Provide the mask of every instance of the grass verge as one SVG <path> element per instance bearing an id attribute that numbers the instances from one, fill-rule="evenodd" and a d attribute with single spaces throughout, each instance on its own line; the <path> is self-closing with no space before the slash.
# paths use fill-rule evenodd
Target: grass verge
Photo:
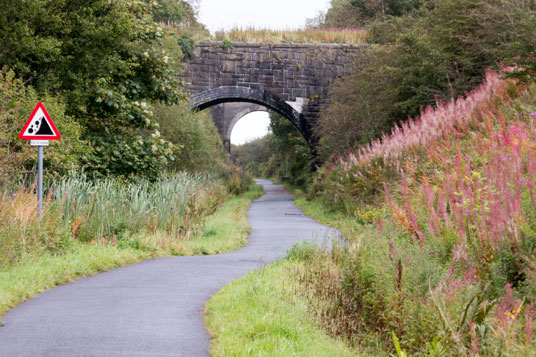
<path id="1" fill-rule="evenodd" d="M 8 310 L 25 301 L 49 289 L 89 275 L 110 270 L 114 268 L 139 262 L 156 255 L 144 251 L 104 246 L 92 246 L 78 243 L 71 251 L 60 256 L 42 256 L 27 260 L 25 263 L 0 272 L 0 316 L 4 315 Z"/>
<path id="2" fill-rule="evenodd" d="M 307 215 L 321 223 L 337 229 L 344 235 L 362 229 L 362 227 L 356 220 L 330 208 L 322 203 L 320 199 L 317 199 L 309 201 L 303 197 L 296 195 L 295 204 L 299 208 Z"/>
<path id="3" fill-rule="evenodd" d="M 83 277 L 110 270 L 122 266 L 137 263 L 150 258 L 175 255 L 215 254 L 231 251 L 245 245 L 250 231 L 247 218 L 247 211 L 252 200 L 262 196 L 262 186 L 252 185 L 246 193 L 232 198 L 226 202 L 212 215 L 205 220 L 201 234 L 185 241 L 184 248 L 179 251 L 152 248 L 147 244 L 129 244 L 125 246 L 105 245 L 90 245 L 71 240 L 72 247 L 60 255 L 47 254 L 42 256 L 30 257 L 23 262 L 0 271 L 0 316 L 4 315 L 8 310 L 29 299 L 47 290 Z"/>
<path id="4" fill-rule="evenodd" d="M 258 185 L 252 185 L 247 192 L 241 195 L 234 197 L 223 204 L 213 215 L 209 216 L 204 223 L 202 232 L 198 235 L 193 237 L 185 242 L 184 251 L 186 255 L 205 255 L 220 254 L 233 251 L 247 245 L 247 239 L 251 233 L 251 229 L 248 222 L 247 212 L 252 201 L 262 196 L 263 192 L 262 186 Z"/>
<path id="5" fill-rule="evenodd" d="M 251 272 L 247 276 L 228 285 L 211 298 L 205 308 L 206 317 L 205 321 L 212 338 L 211 355 L 218 356 L 254 355 L 259 356 L 356 356 L 355 352 L 348 348 L 343 342 L 331 338 L 318 326 L 308 312 L 308 301 L 297 293 L 296 272 L 304 267 L 299 259 L 288 258 L 272 264 L 263 269 Z M 300 246 L 296 246 L 293 251 L 300 250 Z"/>

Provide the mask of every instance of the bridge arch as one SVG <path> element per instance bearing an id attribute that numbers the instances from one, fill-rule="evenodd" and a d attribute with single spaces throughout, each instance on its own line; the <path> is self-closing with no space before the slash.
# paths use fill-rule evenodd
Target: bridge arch
<path id="1" fill-rule="evenodd" d="M 223 86 L 221 87 L 209 89 L 190 96 L 190 102 L 193 109 L 202 110 L 207 109 L 218 104 L 233 102 L 245 102 L 257 104 L 272 110 L 282 115 L 292 122 L 302 135 L 312 150 L 314 151 L 314 146 L 313 137 L 307 122 L 301 113 L 300 113 L 289 104 L 277 96 L 262 90 L 253 88 L 236 86 Z"/>

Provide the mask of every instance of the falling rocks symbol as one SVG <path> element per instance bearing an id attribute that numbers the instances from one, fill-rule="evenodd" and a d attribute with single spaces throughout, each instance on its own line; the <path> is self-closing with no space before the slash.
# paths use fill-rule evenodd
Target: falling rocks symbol
<path id="1" fill-rule="evenodd" d="M 60 140 L 61 136 L 55 125 L 46 110 L 42 103 L 38 103 L 34 110 L 27 121 L 19 135 L 19 139 L 24 140 L 31 140 L 34 142 L 40 140 Z"/>
<path id="2" fill-rule="evenodd" d="M 50 127 L 47 121 L 44 117 L 40 117 L 42 118 L 37 119 L 32 123 L 28 129 L 28 133 L 30 134 L 39 135 L 54 135 L 53 131 Z"/>

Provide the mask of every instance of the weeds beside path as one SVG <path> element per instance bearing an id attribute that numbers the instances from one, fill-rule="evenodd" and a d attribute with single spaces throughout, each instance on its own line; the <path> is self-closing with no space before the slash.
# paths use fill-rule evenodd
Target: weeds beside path
<path id="1" fill-rule="evenodd" d="M 186 240 L 179 250 L 159 248 L 152 244 L 156 238 L 149 235 L 134 237 L 125 244 L 88 244 L 72 242 L 72 246 L 60 254 L 48 254 L 30 257 L 15 265 L 0 269 L 0 316 L 4 315 L 6 311 L 44 291 L 80 278 L 152 258 L 175 255 L 213 254 L 231 251 L 239 248 L 246 244 L 250 230 L 247 220 L 247 211 L 251 202 L 262 195 L 262 187 L 253 184 L 248 191 L 227 201 L 212 215 L 207 217 L 196 234 Z"/>
<path id="2" fill-rule="evenodd" d="M 191 255 L 220 254 L 233 251 L 247 245 L 247 239 L 251 232 L 248 222 L 247 212 L 252 201 L 262 196 L 263 192 L 262 186 L 258 185 L 252 185 L 248 191 L 241 195 L 234 197 L 223 204 L 221 208 L 208 218 L 203 225 L 203 229 L 201 233 L 185 242 L 184 255 Z"/>
<path id="3" fill-rule="evenodd" d="M 343 342 L 332 339 L 318 326 L 308 312 L 307 300 L 296 294 L 297 284 L 294 276 L 296 271 L 303 268 L 303 264 L 292 256 L 272 264 L 261 270 L 253 271 L 245 277 L 230 284 L 216 294 L 206 306 L 206 323 L 213 338 L 211 354 L 215 356 L 254 355 L 293 356 L 297 355 L 312 356 L 355 356 L 355 352 L 345 346 Z M 307 249 L 308 245 L 297 245 L 292 251 Z"/>
<path id="4" fill-rule="evenodd" d="M 536 109 L 534 102 L 536 87 L 534 83 L 523 84 L 501 79 L 499 75 L 490 73 L 485 83 L 465 98 L 425 110 L 421 118 L 394 130 L 391 135 L 327 164 L 319 170 L 308 196 L 316 199 L 312 202 L 298 201 L 305 212 L 340 229 L 348 244 L 328 251 L 320 251 L 303 264 L 307 267 L 299 278 L 305 287 L 302 294 L 312 291 L 311 309 L 330 335 L 342 336 L 359 349 L 377 355 L 404 351 L 412 355 L 534 355 L 536 316 L 535 210 L 536 196 L 535 125 Z M 340 213 L 322 207 L 322 202 Z"/>

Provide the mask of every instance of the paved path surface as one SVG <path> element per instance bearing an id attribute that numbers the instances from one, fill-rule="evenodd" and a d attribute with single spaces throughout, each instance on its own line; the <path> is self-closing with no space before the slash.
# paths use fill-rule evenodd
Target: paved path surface
<path id="1" fill-rule="evenodd" d="M 247 247 L 229 254 L 213 256 L 183 257 L 156 259 L 89 277 L 48 291 L 10 311 L 3 320 L 5 326 L 0 328 L 0 356 L 208 356 L 210 339 L 204 327 L 202 315 L 204 304 L 212 295 L 228 283 L 269 262 L 284 256 L 287 250 L 299 241 L 313 239 L 322 243 L 330 233 L 326 227 L 305 216 L 293 203 L 293 196 L 266 180 L 258 180 L 264 187 L 266 194 L 261 198 L 253 202 L 249 212 L 249 219 L 253 232 Z"/>

